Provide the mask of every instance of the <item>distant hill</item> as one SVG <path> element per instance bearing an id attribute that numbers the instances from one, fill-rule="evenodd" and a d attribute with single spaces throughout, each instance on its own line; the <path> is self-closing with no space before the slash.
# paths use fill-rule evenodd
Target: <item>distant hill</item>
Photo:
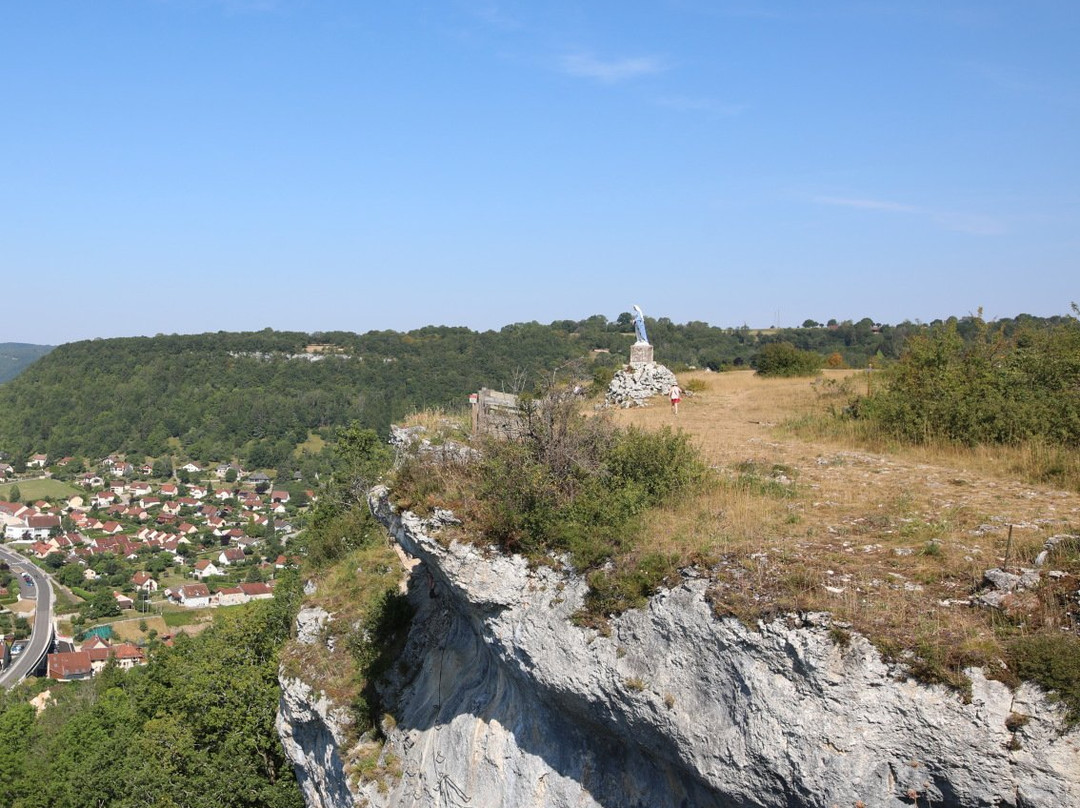
<path id="1" fill-rule="evenodd" d="M 29 365 L 55 348 L 50 346 L 21 343 L 0 343 L 0 383 L 15 378 Z"/>
<path id="2" fill-rule="evenodd" d="M 155 457 L 174 451 L 207 461 L 238 457 L 253 467 L 278 468 L 312 432 L 331 438 L 336 429 L 354 421 L 386 434 L 390 423 L 421 406 L 465 407 L 468 393 L 484 386 L 507 389 L 525 378 L 535 383 L 563 364 L 586 356 L 591 345 L 545 326 L 526 324 L 480 334 L 463 328 L 427 328 L 407 333 L 390 332 L 310 334 L 293 332 L 219 333 L 80 341 L 59 346 L 11 382 L 0 386 L 0 449 L 15 457 L 46 451 L 51 457 L 70 455 L 98 459 L 116 451 Z M 626 354 L 632 337 L 613 333 L 609 344 Z"/>
<path id="3" fill-rule="evenodd" d="M 386 331 L 314 333 L 266 331 L 89 340 L 56 347 L 19 346 L 45 354 L 16 378 L 0 386 L 0 449 L 15 457 L 46 451 L 52 458 L 68 455 L 98 459 L 116 451 L 154 458 L 171 452 L 207 462 L 239 458 L 251 467 L 278 468 L 293 462 L 293 450 L 315 433 L 331 441 L 337 429 L 354 421 L 386 435 L 390 423 L 420 408 L 466 406 L 468 393 L 483 386 L 504 390 L 537 389 L 557 375 L 563 380 L 586 381 L 595 376 L 604 385 L 612 370 L 626 362 L 634 337 L 631 314 L 623 313 L 613 322 L 599 314 L 584 320 L 513 324 L 496 331 L 477 332 L 461 327 L 431 326 L 407 332 Z M 854 367 L 865 367 L 868 358 L 897 358 L 908 335 L 927 327 L 908 323 L 880 326 L 869 320 L 753 334 L 748 328 L 718 328 L 699 321 L 681 325 L 661 317 L 646 322 L 657 360 L 678 371 L 688 366 L 718 368 L 752 366 L 762 345 L 782 340 Z"/>

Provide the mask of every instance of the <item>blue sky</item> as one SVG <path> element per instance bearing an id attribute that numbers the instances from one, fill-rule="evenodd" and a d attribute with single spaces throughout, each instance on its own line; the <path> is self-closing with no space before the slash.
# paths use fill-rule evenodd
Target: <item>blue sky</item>
<path id="1" fill-rule="evenodd" d="M 495 329 L 512 322 L 616 315 L 639 303 L 649 316 L 733 326 L 799 325 L 805 319 L 929 320 L 983 310 L 987 317 L 1063 314 L 1080 293 L 1080 4 L 1072 0 L 865 0 L 580 0 L 400 0 L 378 3 L 332 0 L 41 0 L 0 5 L 0 268 L 8 298 L 0 319 L 0 340 L 55 344 L 90 337 L 254 329 L 333 330 L 408 329 L 433 323 Z"/>

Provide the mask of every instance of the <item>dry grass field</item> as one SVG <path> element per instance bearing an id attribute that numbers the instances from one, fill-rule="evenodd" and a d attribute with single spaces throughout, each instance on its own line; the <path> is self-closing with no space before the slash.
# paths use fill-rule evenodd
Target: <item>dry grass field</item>
<path id="1" fill-rule="evenodd" d="M 971 605 L 988 569 L 1031 567 L 1049 537 L 1080 534 L 1080 494 L 1035 486 L 1009 476 L 1018 463 L 1016 453 L 959 449 L 870 451 L 852 439 L 800 437 L 807 432 L 790 426 L 826 406 L 810 379 L 764 379 L 749 372 L 680 374 L 682 386 L 704 388 L 682 402 L 677 416 L 661 397 L 652 406 L 616 412 L 616 422 L 651 429 L 667 425 L 688 432 L 723 482 L 686 502 L 649 514 L 647 527 L 650 549 L 674 553 L 713 571 L 716 611 L 748 619 L 786 610 L 824 610 L 899 655 L 914 649 L 929 678 L 947 678 L 965 665 L 1001 658 L 1003 641 L 1016 634 L 1074 629 L 1078 566 L 1075 540 L 1062 542 L 1049 556 L 1043 570 L 1066 573 L 1055 577 L 1046 574 L 1036 591 L 1011 595 L 1000 610 Z M 854 371 L 827 371 L 824 377 L 841 378 Z M 850 383 L 865 385 L 865 374 Z"/>

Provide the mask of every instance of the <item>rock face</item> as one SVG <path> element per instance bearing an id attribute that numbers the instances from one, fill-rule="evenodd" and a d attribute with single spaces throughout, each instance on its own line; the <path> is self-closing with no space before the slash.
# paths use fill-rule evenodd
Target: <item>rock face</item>
<path id="1" fill-rule="evenodd" d="M 1013 692 L 973 670 L 970 704 L 946 688 L 903 681 L 863 637 L 837 645 L 825 614 L 782 618 L 752 630 L 731 619 L 716 619 L 705 597 L 705 582 L 691 579 L 653 598 L 648 607 L 612 619 L 610 635 L 572 625 L 571 616 L 583 603 L 585 582 L 545 567 L 530 569 L 523 559 L 487 553 L 480 547 L 436 541 L 439 523 L 396 512 L 378 488 L 371 497 L 374 512 L 405 550 L 422 561 L 411 589 L 418 608 L 409 642 L 384 697 L 397 722 L 387 742 L 404 766 L 402 779 L 386 792 L 361 785 L 361 799 L 378 806 L 606 806 L 716 806 L 720 808 L 808 808 L 820 806 L 1004 806 L 1046 808 L 1080 804 L 1080 732 L 1064 733 L 1063 712 L 1030 685 Z M 320 757 L 322 746 L 308 747 L 293 728 L 292 735 L 306 760 Z M 289 709 L 306 727 L 314 724 L 296 704 Z M 311 806 L 348 805 L 320 795 Z"/>
<path id="2" fill-rule="evenodd" d="M 657 395 L 666 395 L 676 380 L 676 375 L 663 365 L 652 362 L 633 367 L 629 370 L 620 370 L 614 376 L 609 386 L 605 399 L 606 405 L 626 408 L 645 405 L 647 399 Z"/>
<path id="3" fill-rule="evenodd" d="M 339 752 L 349 724 L 346 712 L 316 693 L 299 679 L 282 677 L 277 726 L 287 756 L 293 762 L 300 788 L 308 808 L 347 808 L 355 803 Z M 309 645 L 318 641 L 318 636 L 329 615 L 321 609 L 302 609 L 297 618 L 297 638 L 300 643 Z"/>
<path id="4" fill-rule="evenodd" d="M 305 803 L 310 808 L 350 808 L 356 804 L 355 795 L 350 791 L 348 781 L 339 751 L 344 741 L 347 722 L 343 711 L 297 678 L 282 679 L 277 720 L 277 728 L 287 756 L 292 762 Z"/>

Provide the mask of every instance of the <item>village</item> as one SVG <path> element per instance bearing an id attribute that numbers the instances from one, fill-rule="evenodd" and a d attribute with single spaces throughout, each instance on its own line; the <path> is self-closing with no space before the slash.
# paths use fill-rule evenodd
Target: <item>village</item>
<path id="1" fill-rule="evenodd" d="M 29 502 L 0 501 L 0 528 L 4 542 L 51 576 L 58 599 L 52 619 L 56 631 L 55 652 L 48 655 L 47 677 L 61 682 L 94 677 L 112 660 L 120 669 L 145 664 L 147 647 L 156 642 L 171 644 L 174 631 L 191 632 L 206 624 L 211 610 L 272 598 L 277 574 L 297 562 L 284 552 L 315 493 L 293 486 L 276 488 L 264 472 L 249 473 L 234 462 L 207 468 L 188 461 L 166 480 L 151 480 L 156 470 L 150 463 L 136 466 L 117 454 L 98 462 L 94 470 L 65 475 L 80 493 Z M 17 655 L 34 615 L 31 578 L 12 574 L 6 563 L 0 566 L 0 671 Z M 30 489 L 30 479 L 43 479 L 80 461 L 64 457 L 50 464 L 48 456 L 35 454 L 25 462 L 26 474 L 40 473 L 42 477 L 16 480 Z M 15 469 L 0 462 L 0 474 L 9 479 Z"/>

